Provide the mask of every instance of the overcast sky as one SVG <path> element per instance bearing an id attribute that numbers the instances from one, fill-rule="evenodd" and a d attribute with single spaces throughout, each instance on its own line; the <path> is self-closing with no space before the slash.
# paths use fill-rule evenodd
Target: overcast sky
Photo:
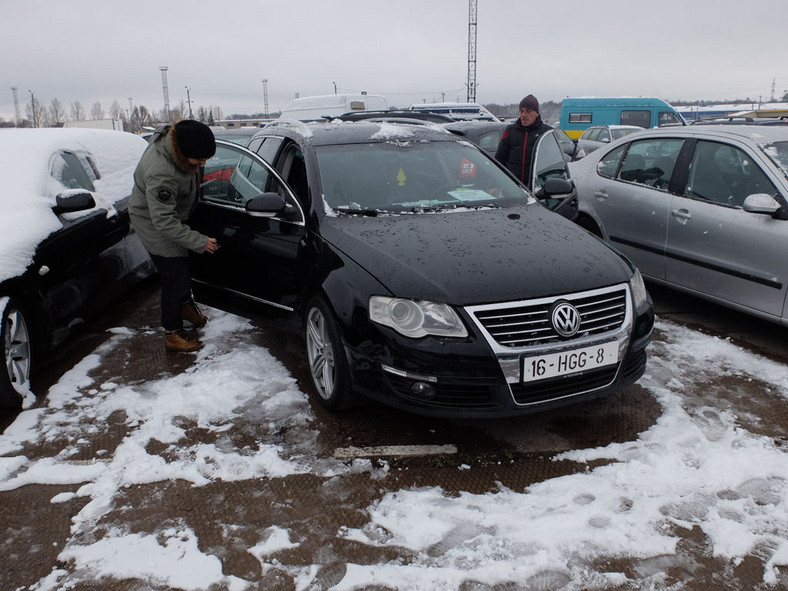
<path id="1" fill-rule="evenodd" d="M 279 110 L 296 95 L 366 92 L 385 95 L 390 105 L 405 106 L 422 101 L 465 101 L 468 69 L 468 0 L 133 0 L 0 0 L 0 118 L 14 119 L 13 87 L 17 88 L 22 117 L 32 93 L 46 107 L 55 97 L 67 108 L 78 99 L 86 111 L 98 100 L 107 111 L 114 99 L 127 109 L 130 101 L 158 112 L 164 105 L 160 66 L 166 66 L 171 106 L 187 99 L 187 86 L 194 106 L 219 106 L 225 114 L 263 112 L 263 79 L 267 79 L 269 112 Z M 670 101 L 689 99 L 771 98 L 773 80 L 777 99 L 788 89 L 788 67 L 785 30 L 787 0 L 732 1 L 728 0 L 550 0 L 478 0 L 477 37 L 477 102 L 511 104 L 531 92 L 544 101 L 579 95 L 627 95 L 658 96 Z"/>

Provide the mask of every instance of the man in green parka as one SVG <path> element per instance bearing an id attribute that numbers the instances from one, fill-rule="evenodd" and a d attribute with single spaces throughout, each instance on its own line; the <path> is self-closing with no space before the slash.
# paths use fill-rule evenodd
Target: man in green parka
<path id="1" fill-rule="evenodd" d="M 189 268 L 189 251 L 212 254 L 219 248 L 216 240 L 193 230 L 185 223 L 196 202 L 199 186 L 200 167 L 215 154 L 216 146 L 213 134 L 208 126 L 195 120 L 183 120 L 172 126 L 166 126 L 156 130 L 149 140 L 149 146 L 143 154 L 134 174 L 134 185 L 129 202 L 130 221 L 156 267 L 160 277 L 161 291 L 161 322 L 165 332 L 165 348 L 171 351 L 194 351 L 203 346 L 199 339 L 184 330 L 184 320 L 195 326 L 203 326 L 208 320 L 194 302 L 191 295 L 191 276 Z"/>

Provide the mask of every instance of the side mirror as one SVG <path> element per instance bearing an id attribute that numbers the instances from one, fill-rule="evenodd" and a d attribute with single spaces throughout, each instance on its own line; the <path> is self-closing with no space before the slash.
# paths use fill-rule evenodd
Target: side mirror
<path id="1" fill-rule="evenodd" d="M 260 217 L 273 217 L 284 210 L 286 203 L 285 198 L 277 193 L 271 192 L 267 192 L 254 197 L 248 200 L 245 205 L 246 212 L 253 216 Z"/>
<path id="2" fill-rule="evenodd" d="M 58 194 L 56 197 L 56 204 L 52 209 L 55 214 L 60 215 L 66 213 L 85 211 L 96 207 L 96 203 L 91 193 L 87 192 L 79 192 L 77 193 Z"/>
<path id="3" fill-rule="evenodd" d="M 772 196 L 764 193 L 750 194 L 744 201 L 743 206 L 744 210 L 751 213 L 770 215 L 778 219 L 788 219 L 788 208 L 781 206 L 779 202 Z"/>
<path id="4" fill-rule="evenodd" d="M 539 199 L 545 199 L 555 195 L 570 194 L 573 190 L 573 184 L 568 180 L 560 178 L 548 178 L 540 189 L 536 193 L 536 197 Z"/>

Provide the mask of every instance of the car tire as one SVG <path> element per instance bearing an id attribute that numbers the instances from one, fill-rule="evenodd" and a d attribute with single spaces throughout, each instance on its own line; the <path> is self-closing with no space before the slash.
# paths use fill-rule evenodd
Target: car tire
<path id="1" fill-rule="evenodd" d="M 5 370 L 0 372 L 0 408 L 9 409 L 17 409 L 21 407 L 25 395 L 29 392 L 32 361 L 33 344 L 31 339 L 32 333 L 32 327 L 28 321 L 25 312 L 11 296 L 0 299 L 6 301 L 2 311 L 2 323 L 0 327 L 0 336 L 4 345 L 4 362 Z"/>
<path id="2" fill-rule="evenodd" d="M 321 405 L 332 411 L 344 410 L 354 406 L 355 398 L 351 385 L 350 372 L 339 330 L 333 312 L 324 299 L 315 296 L 308 305 L 304 323 L 304 334 L 311 379 Z"/>

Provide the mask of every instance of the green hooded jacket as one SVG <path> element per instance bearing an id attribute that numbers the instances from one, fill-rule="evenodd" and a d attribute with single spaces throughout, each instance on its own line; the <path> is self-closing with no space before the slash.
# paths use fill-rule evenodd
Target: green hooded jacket
<path id="1" fill-rule="evenodd" d="M 134 173 L 134 184 L 129 203 L 129 212 L 131 224 L 149 253 L 165 257 L 178 257 L 187 256 L 189 250 L 199 253 L 204 253 L 209 237 L 190 229 L 185 223 L 197 200 L 198 176 L 172 140 L 174 130 L 170 125 L 156 130 L 150 139 L 149 145 L 143 154 Z"/>

